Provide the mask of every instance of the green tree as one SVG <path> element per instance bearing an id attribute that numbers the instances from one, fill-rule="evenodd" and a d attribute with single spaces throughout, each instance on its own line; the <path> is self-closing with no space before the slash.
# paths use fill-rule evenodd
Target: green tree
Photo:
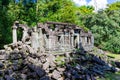
<path id="1" fill-rule="evenodd" d="M 87 27 L 92 31 L 95 38 L 95 44 L 96 46 L 105 50 L 107 50 L 111 51 L 115 53 L 120 53 L 119 49 L 120 47 L 120 43 L 118 42 L 120 34 L 120 18 L 119 20 L 120 14 L 120 9 L 116 10 L 109 10 L 108 11 L 109 7 L 105 10 L 99 11 L 99 12 L 93 15 L 89 15 L 86 17 L 84 17 L 83 24 Z M 111 5 L 110 9 L 113 9 Z M 116 4 L 114 3 L 110 5 Z"/>

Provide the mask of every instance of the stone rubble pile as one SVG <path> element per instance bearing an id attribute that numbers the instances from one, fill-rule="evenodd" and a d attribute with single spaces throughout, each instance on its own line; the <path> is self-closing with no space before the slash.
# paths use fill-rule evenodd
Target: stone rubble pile
<path id="1" fill-rule="evenodd" d="M 78 52 L 67 53 L 43 53 L 35 53 L 33 49 L 28 45 L 25 44 L 21 42 L 17 42 L 16 44 L 12 44 L 4 46 L 5 48 L 5 50 L 1 50 L 0 53 L 0 80 L 96 80 L 96 77 L 104 77 L 105 72 L 116 72 L 116 69 L 113 67 L 107 64 L 106 61 L 105 61 L 100 58 L 96 56 L 91 54 Z"/>
<path id="2" fill-rule="evenodd" d="M 92 54 L 87 54 L 89 53 L 84 54 L 79 52 L 80 53 L 74 53 L 73 60 L 66 64 L 66 68 L 64 73 L 66 80 L 96 80 L 96 78 L 104 77 L 105 73 L 108 72 L 112 72 L 114 73 L 118 70 L 114 67 L 111 66 L 113 65 L 108 64 L 106 60 L 105 62 L 105 59 L 101 59 L 101 57 L 98 57 Z"/>

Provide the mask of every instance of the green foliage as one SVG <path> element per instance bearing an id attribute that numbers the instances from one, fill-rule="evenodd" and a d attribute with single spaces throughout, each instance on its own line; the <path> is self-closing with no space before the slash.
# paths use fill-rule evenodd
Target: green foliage
<path id="1" fill-rule="evenodd" d="M 115 3 L 108 5 L 108 9 L 106 10 L 119 10 L 120 8 L 120 2 L 115 2 Z"/>
<path id="2" fill-rule="evenodd" d="M 78 13 L 76 14 L 84 14 L 82 15 L 92 14 L 94 9 L 92 6 L 82 6 L 78 8 Z"/>
<path id="3" fill-rule="evenodd" d="M 120 37 L 120 18 L 119 20 L 120 14 L 120 8 L 117 9 L 119 10 L 111 10 L 112 6 L 114 7 L 114 4 L 115 4 L 119 5 L 118 4 L 118 2 L 116 3 L 114 3 L 110 5 L 109 6 L 111 7 L 107 8 L 107 10 L 100 11 L 97 13 L 93 15 L 88 15 L 90 16 L 84 17 L 83 25 L 84 24 L 86 26 L 92 31 L 95 38 L 95 44 L 96 46 L 105 50 L 106 50 L 116 53 L 120 53 L 120 41 L 119 43 Z"/>

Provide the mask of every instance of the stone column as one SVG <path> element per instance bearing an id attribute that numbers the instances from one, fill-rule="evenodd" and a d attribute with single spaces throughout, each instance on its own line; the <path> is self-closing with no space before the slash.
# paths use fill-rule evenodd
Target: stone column
<path id="1" fill-rule="evenodd" d="M 80 48 L 80 41 L 79 34 L 77 34 L 77 46 L 78 44 L 77 48 Z"/>
<path id="2" fill-rule="evenodd" d="M 27 36 L 28 36 L 28 32 L 27 34 L 28 30 L 26 29 L 24 29 L 23 32 L 22 40 L 24 43 Z"/>
<path id="3" fill-rule="evenodd" d="M 17 26 L 15 24 L 12 28 L 13 39 L 13 43 L 16 43 L 17 41 Z"/>
<path id="4" fill-rule="evenodd" d="M 74 48 L 74 37 L 75 36 L 71 35 L 71 48 Z"/>
<path id="5" fill-rule="evenodd" d="M 36 27 L 34 28 L 34 32 L 32 32 L 31 43 L 32 48 L 36 51 L 38 51 L 39 44 L 38 41 L 38 33 Z"/>
<path id="6" fill-rule="evenodd" d="M 44 42 L 45 46 L 44 44 L 45 48 L 45 49 L 49 49 L 49 40 L 46 35 L 47 34 L 43 34 L 43 36 L 45 43 Z"/>
<path id="7" fill-rule="evenodd" d="M 85 35 L 84 39 L 85 37 L 85 44 L 84 45 L 88 44 L 87 43 L 87 37 Z"/>
<path id="8" fill-rule="evenodd" d="M 44 38 L 42 32 L 42 30 L 39 26 L 38 29 L 38 40 L 39 46 L 38 44 L 39 48 L 39 51 L 44 53 L 45 51 L 45 47 L 44 49 L 45 43 Z"/>
<path id="9" fill-rule="evenodd" d="M 61 34 L 61 48 L 64 52 L 64 42 L 65 44 L 64 39 L 64 34 Z"/>
<path id="10" fill-rule="evenodd" d="M 63 40 L 62 38 L 63 42 L 63 47 L 65 47 L 65 34 L 63 34 Z"/>
<path id="11" fill-rule="evenodd" d="M 49 45 L 48 43 L 49 47 L 49 53 L 51 51 L 52 47 L 52 36 L 49 35 Z"/>
<path id="12" fill-rule="evenodd" d="M 94 47 L 94 36 L 91 36 L 91 43 Z"/>
<path id="13" fill-rule="evenodd" d="M 69 35 L 69 50 L 71 47 L 71 40 L 70 31 L 68 37 Z"/>

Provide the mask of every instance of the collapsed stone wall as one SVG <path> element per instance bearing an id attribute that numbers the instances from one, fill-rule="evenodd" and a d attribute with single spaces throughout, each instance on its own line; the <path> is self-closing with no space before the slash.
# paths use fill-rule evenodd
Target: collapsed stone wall
<path id="1" fill-rule="evenodd" d="M 33 48 L 26 44 L 21 42 L 16 42 L 18 43 L 13 43 L 8 45 L 4 45 L 5 49 L 0 51 L 0 79 L 3 80 L 41 80 L 96 80 L 98 76 L 99 77 L 104 77 L 104 74 L 107 72 L 116 72 L 116 68 L 112 66 L 108 63 L 106 58 L 105 56 L 101 57 L 98 57 L 92 54 L 78 51 L 62 53 L 52 53 L 46 54 L 48 53 L 41 54 L 43 53 L 38 53 L 34 52 Z"/>

